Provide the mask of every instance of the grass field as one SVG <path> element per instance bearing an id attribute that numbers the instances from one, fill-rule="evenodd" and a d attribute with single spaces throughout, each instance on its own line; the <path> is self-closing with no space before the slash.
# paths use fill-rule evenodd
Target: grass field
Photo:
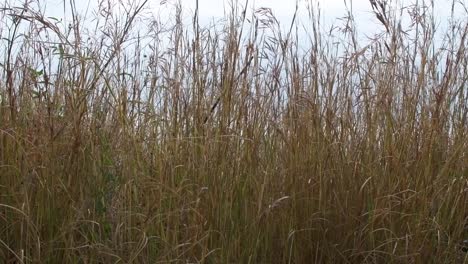
<path id="1" fill-rule="evenodd" d="M 188 20 L 179 4 L 174 6 L 173 23 L 150 16 L 145 3 L 103 3 L 87 23 L 71 2 L 67 2 L 69 25 L 45 14 L 36 2 L 15 6 L 6 1 L 0 10 L 0 263 L 468 263 L 468 11 L 458 19 L 451 17 L 442 28 L 435 20 L 429 1 L 400 10 L 382 0 L 368 2 L 382 31 L 363 41 L 350 11 L 332 28 L 322 24 L 318 7 L 309 7 L 307 21 L 294 18 L 284 31 L 270 9 L 244 10 L 240 2 L 224 19 L 210 25 L 200 24 L 197 9 Z M 466 11 L 467 7 L 455 1 L 446 7 Z"/>

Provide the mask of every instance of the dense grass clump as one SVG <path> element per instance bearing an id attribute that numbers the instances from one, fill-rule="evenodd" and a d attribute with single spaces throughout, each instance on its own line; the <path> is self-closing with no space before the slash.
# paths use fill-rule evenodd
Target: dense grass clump
<path id="1" fill-rule="evenodd" d="M 468 12 L 438 25 L 429 5 L 421 4 L 398 8 L 382 0 L 369 3 L 383 32 L 364 40 L 357 30 L 351 10 L 335 27 L 324 27 L 319 8 L 309 7 L 300 20 L 298 12 L 287 27 L 282 26 L 268 8 L 246 9 L 235 3 L 226 18 L 210 25 L 200 23 L 197 9 L 188 20 L 180 5 L 175 5 L 172 23 L 152 16 L 144 3 L 101 2 L 97 10 L 85 19 L 70 1 L 68 23 L 46 15 L 40 4 L 32 1 L 16 6 L 8 2 L 1 7 L 0 140 L 0 263 L 394 263 L 468 263 L 468 117 Z M 453 9 L 467 10 L 461 3 L 453 3 Z"/>

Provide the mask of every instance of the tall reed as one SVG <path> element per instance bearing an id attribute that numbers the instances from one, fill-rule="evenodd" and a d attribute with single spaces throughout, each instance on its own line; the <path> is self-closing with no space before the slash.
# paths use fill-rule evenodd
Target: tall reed
<path id="1" fill-rule="evenodd" d="M 0 149 L 0 263 L 325 263 L 468 263 L 464 240 L 468 239 L 468 97 L 467 12 L 457 21 L 453 15 L 444 32 L 440 32 L 428 4 L 423 3 L 398 9 L 382 0 L 369 1 L 382 32 L 365 41 L 357 29 L 351 10 L 336 26 L 325 28 L 319 8 L 309 6 L 306 21 L 295 14 L 285 31 L 270 9 L 260 8 L 252 12 L 242 4 L 234 4 L 226 18 L 209 25 L 199 23 L 198 7 L 189 21 L 180 3 L 174 6 L 173 23 L 153 16 L 147 10 L 148 1 L 123 3 L 101 1 L 91 20 L 78 13 L 73 0 L 67 5 L 69 24 L 45 15 L 39 3 L 27 0 L 18 8 L 7 1 L 1 8 Z M 452 9 L 467 7 L 454 1 Z"/>

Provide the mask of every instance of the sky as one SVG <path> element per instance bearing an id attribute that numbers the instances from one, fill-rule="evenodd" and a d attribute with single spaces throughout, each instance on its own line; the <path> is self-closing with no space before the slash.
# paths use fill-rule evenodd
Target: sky
<path id="1" fill-rule="evenodd" d="M 248 0 L 251 11 L 263 7 L 270 8 L 284 29 L 288 28 L 296 8 L 296 2 L 299 8 L 298 16 L 299 20 L 307 17 L 307 5 L 311 4 L 320 6 L 322 17 L 322 25 L 326 28 L 341 23 L 337 19 L 346 15 L 345 1 L 349 7 L 352 6 L 357 30 L 360 34 L 359 38 L 363 39 L 375 33 L 381 32 L 383 28 L 372 13 L 371 5 L 368 0 L 256 0 Z M 226 11 L 228 13 L 229 3 L 233 0 L 198 0 L 200 19 L 201 24 L 207 24 L 223 17 Z M 174 11 L 173 7 L 175 2 L 180 1 L 183 7 L 187 12 L 185 24 L 191 23 L 192 16 L 195 6 L 196 0 L 149 0 L 148 11 L 160 16 L 164 18 Z M 442 30 L 447 24 L 447 19 L 451 14 L 450 4 L 452 0 L 387 0 L 395 6 L 406 6 L 418 2 L 434 3 L 434 9 L 439 23 Z M 33 0 L 39 1 L 46 11 L 46 15 L 59 18 L 63 18 L 64 10 L 64 1 L 67 3 L 71 0 Z M 98 0 L 74 0 L 80 13 L 85 14 L 87 9 L 89 18 L 92 16 L 92 10 L 97 8 Z M 460 4 L 459 8 L 454 11 L 468 21 L 468 11 L 462 9 Z M 468 0 L 454 0 L 463 4 L 468 8 Z M 136 2 L 144 0 L 119 0 L 125 2 Z M 247 0 L 238 0 L 239 3 L 243 5 Z M 6 1 L 21 2 L 25 0 L 8 0 Z M 106 1 L 117 2 L 117 0 L 104 0 Z M 70 10 L 65 10 L 68 14 Z"/>
<path id="2" fill-rule="evenodd" d="M 352 4 L 354 15 L 359 26 L 364 27 L 364 30 L 371 29 L 377 23 L 375 18 L 371 13 L 371 8 L 369 0 L 298 0 L 299 14 L 305 14 L 306 6 L 311 3 L 315 5 L 319 3 L 324 19 L 331 22 L 338 17 L 342 16 L 346 13 L 345 3 Z M 295 11 L 296 5 L 296 0 L 248 0 L 253 9 L 263 7 L 270 8 L 281 23 L 289 23 Z M 229 7 L 230 0 L 198 0 L 199 4 L 200 21 L 211 21 L 215 18 L 223 17 L 225 9 Z M 59 17 L 63 15 L 63 0 L 34 0 L 40 2 L 50 16 Z M 178 0 L 149 0 L 149 9 L 156 13 L 168 13 L 171 6 Z M 451 0 L 433 0 L 436 14 L 443 20 L 450 15 L 450 6 Z M 97 5 L 98 0 L 75 0 L 77 7 L 82 11 L 95 9 Z M 388 0 L 398 6 L 406 6 L 416 2 L 422 2 L 423 0 Z M 188 10 L 194 10 L 195 6 L 196 0 L 180 0 L 184 8 Z M 465 4 L 468 8 L 468 0 L 454 0 Z M 20 3 L 25 0 L 6 0 L 15 3 Z M 137 2 L 143 0 L 122 0 Z M 240 0 L 238 2 L 242 4 L 247 0 Z M 459 13 L 464 14 L 460 7 Z M 425 0 L 428 3 L 432 0 Z M 69 0 L 64 0 L 68 3 Z"/>
<path id="3" fill-rule="evenodd" d="M 372 11 L 369 0 L 252 0 L 248 0 L 249 5 L 248 10 L 252 11 L 261 8 L 270 8 L 272 12 L 279 21 L 284 30 L 288 29 L 296 9 L 296 3 L 298 7 L 298 21 L 307 21 L 307 6 L 311 4 L 314 6 L 320 6 L 323 30 L 325 30 L 334 25 L 342 23 L 338 19 L 346 15 L 346 3 L 348 7 L 352 6 L 355 23 L 360 40 L 370 37 L 375 33 L 381 32 L 384 28 L 377 20 Z M 74 1 L 80 14 L 87 17 L 88 19 L 93 17 L 93 10 L 97 9 L 98 2 L 104 1 L 102 0 L 30 0 L 28 1 L 38 2 L 46 16 L 56 18 L 63 21 L 62 25 L 67 25 L 70 20 L 70 15 L 69 2 Z M 185 25 L 192 23 L 193 12 L 197 0 L 149 0 L 146 11 L 153 15 L 167 19 L 174 14 L 174 3 L 180 1 L 186 12 L 184 18 Z M 200 21 L 202 25 L 212 23 L 217 20 L 224 17 L 224 13 L 229 13 L 230 2 L 235 0 L 198 0 L 199 6 Z M 452 0 L 388 0 L 388 2 L 398 7 L 408 6 L 417 2 L 434 2 L 434 10 L 439 26 L 439 31 L 442 32 L 447 25 L 447 19 L 451 13 L 451 4 Z M 468 11 L 463 9 L 460 3 L 455 12 L 465 20 L 468 21 Z M 143 0 L 103 0 L 112 2 L 116 7 L 118 1 L 135 3 L 145 1 Z M 27 0 L 5 0 L 13 5 L 18 5 Z M 461 3 L 468 8 L 468 0 L 453 0 Z M 238 0 L 239 4 L 243 5 L 247 0 Z"/>

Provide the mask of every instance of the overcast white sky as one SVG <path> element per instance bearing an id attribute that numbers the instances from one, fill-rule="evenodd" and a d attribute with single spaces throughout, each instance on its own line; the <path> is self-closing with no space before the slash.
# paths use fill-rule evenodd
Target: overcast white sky
<path id="1" fill-rule="evenodd" d="M 307 4 L 311 3 L 315 4 L 319 3 L 323 13 L 326 16 L 338 16 L 344 14 L 345 8 L 344 2 L 352 3 L 355 14 L 358 18 L 362 15 L 364 16 L 370 12 L 370 7 L 369 0 L 298 0 L 299 9 L 304 10 Z M 257 8 L 262 7 L 266 7 L 271 8 L 276 16 L 282 19 L 290 18 L 294 12 L 296 4 L 296 0 L 249 0 L 249 3 Z M 199 0 L 199 5 L 200 15 L 205 19 L 212 17 L 221 17 L 226 9 L 229 5 L 230 0 Z M 63 14 L 63 0 L 38 0 L 47 6 L 47 11 L 52 13 Z M 436 11 L 442 17 L 450 14 L 450 4 L 453 0 L 434 0 Z M 164 10 L 165 6 L 170 6 L 170 3 L 176 2 L 176 0 L 150 0 L 150 7 L 156 11 L 159 10 Z M 76 0 L 77 7 L 85 9 L 88 6 L 92 8 L 97 6 L 97 0 Z M 424 0 L 388 0 L 388 2 L 396 3 L 398 5 L 408 5 L 417 1 L 422 2 Z M 180 0 L 184 7 L 190 9 L 194 9 L 196 0 Z M 454 0 L 463 3 L 467 6 L 468 0 Z M 128 1 L 138 2 L 143 0 L 123 0 L 123 2 Z M 239 3 L 244 4 L 246 0 L 238 0 Z M 12 0 L 17 3 L 24 2 L 21 0 Z M 169 4 L 161 5 L 162 2 L 168 2 Z M 426 3 L 432 0 L 425 0 Z M 109 0 L 112 2 L 118 0 Z"/>
<path id="2" fill-rule="evenodd" d="M 327 26 L 337 22 L 336 18 L 346 15 L 345 1 L 350 5 L 352 3 L 354 16 L 357 26 L 358 32 L 371 35 L 372 33 L 383 29 L 371 12 L 369 0 L 298 0 L 299 12 L 299 18 L 306 17 L 307 13 L 306 6 L 311 4 L 320 6 L 322 14 L 322 20 Z M 251 6 L 250 10 L 256 9 L 262 7 L 271 8 L 275 16 L 285 28 L 289 25 L 296 8 L 296 0 L 248 0 Z M 222 18 L 225 12 L 229 7 L 230 0 L 199 0 L 200 21 L 204 23 L 213 21 L 213 18 Z M 45 16 L 50 16 L 65 20 L 69 19 L 69 10 L 65 11 L 66 16 L 64 17 L 64 1 L 68 6 L 69 0 L 35 0 L 39 1 L 46 12 Z M 172 10 L 173 5 L 178 0 L 149 0 L 149 11 L 164 17 Z M 452 0 L 433 0 L 435 4 L 435 12 L 441 25 L 446 24 L 447 18 L 450 14 L 450 9 Z M 80 14 L 85 14 L 88 9 L 88 17 L 92 17 L 92 13 L 97 7 L 98 0 L 75 0 Z M 192 18 L 190 10 L 194 11 L 196 0 L 180 0 L 183 7 L 187 10 L 186 23 L 190 23 Z M 424 0 L 387 0 L 398 6 L 407 6 L 417 1 L 421 4 Z M 462 5 L 458 5 L 459 9 L 455 11 L 460 14 L 468 22 L 468 11 L 461 9 Z M 5 0 L 17 4 L 24 2 L 24 0 Z M 468 0 L 454 0 L 462 3 L 468 8 Z M 119 0 L 125 2 L 140 2 L 144 0 Z M 239 3 L 243 5 L 246 0 L 238 0 Z M 104 0 L 117 3 L 118 0 Z M 425 0 L 428 4 L 431 0 Z"/>
<path id="3" fill-rule="evenodd" d="M 344 1 L 349 4 L 352 3 L 354 16 L 356 20 L 359 31 L 364 32 L 372 31 L 379 27 L 374 16 L 372 15 L 369 0 L 303 0 L 298 0 L 299 10 L 299 14 L 306 15 L 306 6 L 311 3 L 315 5 L 318 3 L 322 11 L 322 16 L 325 21 L 331 22 L 338 17 L 345 15 L 345 8 Z M 264 7 L 271 8 L 273 12 L 280 22 L 285 25 L 290 22 L 295 10 L 296 4 L 296 0 L 249 0 L 249 4 L 257 8 Z M 229 7 L 230 0 L 199 0 L 200 21 L 212 21 L 213 17 L 218 18 L 223 17 L 224 10 Z M 46 6 L 47 15 L 57 17 L 63 16 L 63 0 L 38 0 Z M 433 0 L 435 4 L 435 9 L 436 13 L 439 17 L 439 21 L 444 21 L 446 17 L 450 15 L 450 4 L 453 0 Z M 164 0 L 168 3 L 162 5 L 163 0 L 149 0 L 151 10 L 156 13 L 163 14 L 168 13 L 172 3 L 174 3 L 178 0 Z M 88 7 L 89 11 L 96 8 L 98 0 L 76 0 L 77 7 L 84 11 Z M 184 8 L 190 11 L 194 9 L 196 0 L 180 0 Z M 421 2 L 424 0 L 388 0 L 399 6 L 404 5 L 408 5 L 417 1 Z M 459 8 L 458 12 L 466 18 L 467 12 Z M 462 3 L 468 6 L 468 0 L 455 0 Z M 143 0 L 123 0 L 123 2 L 128 1 L 138 2 Z M 246 0 L 238 0 L 239 3 L 244 4 Z M 15 2 L 22 2 L 22 0 L 9 0 Z M 432 0 L 426 0 L 427 3 Z M 65 0 L 67 4 L 69 0 Z"/>

